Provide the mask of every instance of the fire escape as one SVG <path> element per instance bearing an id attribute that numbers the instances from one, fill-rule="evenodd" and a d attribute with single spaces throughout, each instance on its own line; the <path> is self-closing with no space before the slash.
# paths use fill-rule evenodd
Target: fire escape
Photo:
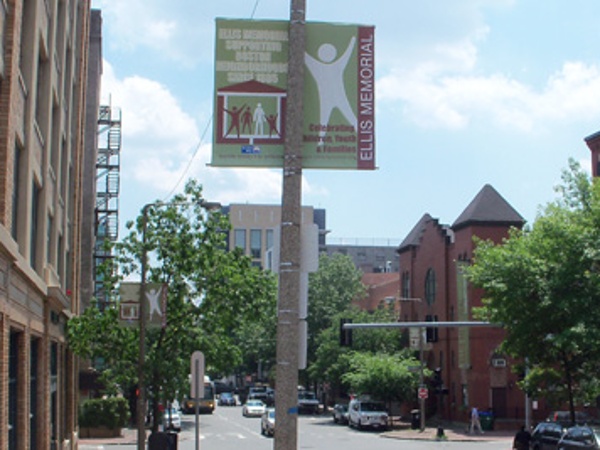
<path id="1" fill-rule="evenodd" d="M 118 225 L 120 174 L 121 128 L 121 114 L 120 109 L 109 106 L 100 106 L 98 121 L 98 149 L 96 167 L 96 206 L 95 210 L 96 238 L 94 253 L 94 259 L 95 265 L 94 294 L 100 305 L 105 305 L 109 300 L 109 294 L 105 288 L 104 277 L 100 267 L 113 256 L 110 244 L 116 242 L 118 235 Z"/>

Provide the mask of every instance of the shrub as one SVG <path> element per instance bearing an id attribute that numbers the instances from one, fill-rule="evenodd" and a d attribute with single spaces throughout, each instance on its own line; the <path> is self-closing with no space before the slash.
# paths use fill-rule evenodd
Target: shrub
<path id="1" fill-rule="evenodd" d="M 127 426 L 130 414 L 127 399 L 119 397 L 109 397 L 111 398 L 86 400 L 80 405 L 79 416 L 79 423 L 81 427 L 93 427 L 104 426 L 111 429 Z"/>

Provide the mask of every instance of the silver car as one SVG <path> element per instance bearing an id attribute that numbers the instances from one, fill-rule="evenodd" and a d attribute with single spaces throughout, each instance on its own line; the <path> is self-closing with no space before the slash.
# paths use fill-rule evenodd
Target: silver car
<path id="1" fill-rule="evenodd" d="M 244 417 L 261 417 L 266 410 L 266 405 L 260 400 L 249 400 L 242 406 L 242 413 Z"/>
<path id="2" fill-rule="evenodd" d="M 265 412 L 261 417 L 261 434 L 267 436 L 273 436 L 275 429 L 275 408 L 268 408 Z"/>

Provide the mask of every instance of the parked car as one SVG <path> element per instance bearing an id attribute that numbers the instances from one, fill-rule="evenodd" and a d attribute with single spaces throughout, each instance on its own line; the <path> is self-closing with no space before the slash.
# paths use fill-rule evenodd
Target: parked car
<path id="1" fill-rule="evenodd" d="M 540 422 L 535 428 L 531 436 L 530 447 L 533 450 L 553 450 L 557 448 L 558 443 L 562 437 L 564 428 L 559 422 Z"/>
<path id="2" fill-rule="evenodd" d="M 310 414 L 316 414 L 319 409 L 319 402 L 314 392 L 307 390 L 298 390 L 298 411 L 301 415 L 303 413 Z"/>
<path id="3" fill-rule="evenodd" d="M 385 430 L 388 426 L 388 414 L 384 404 L 378 401 L 354 399 L 350 401 L 348 408 L 348 422 L 351 427 L 356 427 L 360 429 L 367 428 L 380 429 Z"/>
<path id="4" fill-rule="evenodd" d="M 249 400 L 242 406 L 242 413 L 244 417 L 261 417 L 266 410 L 266 405 L 260 400 Z"/>
<path id="5" fill-rule="evenodd" d="M 334 423 L 347 424 L 348 422 L 348 405 L 344 404 L 335 404 L 333 408 L 332 413 Z"/>
<path id="6" fill-rule="evenodd" d="M 570 411 L 552 411 L 547 418 L 547 421 L 550 421 L 560 423 L 563 427 L 567 427 L 575 425 L 582 425 L 591 424 L 594 420 L 589 414 L 583 411 L 575 411 L 575 423 L 572 423 Z"/>
<path id="7" fill-rule="evenodd" d="M 275 408 L 267 408 L 265 412 L 261 417 L 261 434 L 268 436 L 273 436 L 275 429 Z"/>
<path id="8" fill-rule="evenodd" d="M 595 450 L 600 449 L 600 442 L 598 434 L 598 431 L 588 426 L 574 426 L 567 429 L 563 434 L 557 445 L 558 450 L 571 450 L 575 449 L 590 450 Z"/>
<path id="9" fill-rule="evenodd" d="M 178 432 L 181 431 L 181 416 L 179 412 L 176 408 L 169 408 L 164 411 L 163 416 L 163 426 L 164 430 L 173 430 Z"/>
<path id="10" fill-rule="evenodd" d="M 236 400 L 233 394 L 234 393 L 228 392 L 224 392 L 219 395 L 218 405 L 221 406 L 235 406 L 236 404 Z"/>

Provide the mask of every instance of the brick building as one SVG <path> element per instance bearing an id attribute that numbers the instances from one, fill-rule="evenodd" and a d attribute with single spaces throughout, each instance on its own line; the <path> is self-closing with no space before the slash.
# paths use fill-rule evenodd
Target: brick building
<path id="1" fill-rule="evenodd" d="M 525 219 L 490 185 L 486 184 L 451 226 L 441 224 L 427 213 L 417 223 L 398 248 L 400 260 L 400 300 L 400 321 L 473 321 L 472 308 L 481 305 L 482 292 L 466 282 L 461 268 L 470 262 L 475 246 L 473 236 L 498 242 L 507 235 L 510 227 L 522 228 Z M 424 355 L 426 366 L 432 370 L 439 368 L 447 394 L 431 394 L 428 400 L 428 416 L 436 412 L 448 420 L 462 421 L 467 420 L 469 407 L 476 406 L 481 410 L 493 409 L 498 424 L 506 421 L 511 430 L 517 426 L 511 421 L 518 419 L 520 424 L 524 416 L 525 400 L 523 392 L 516 387 L 516 377 L 511 371 L 504 356 L 496 351 L 503 338 L 503 330 L 495 328 L 438 328 L 428 329 Z"/>
<path id="2" fill-rule="evenodd" d="M 82 164 L 90 7 L 90 0 L 1 0 L 0 5 L 0 449 L 63 449 L 76 447 L 77 413 L 77 361 L 66 347 L 66 321 L 79 312 L 79 292 L 81 244 Z"/>

